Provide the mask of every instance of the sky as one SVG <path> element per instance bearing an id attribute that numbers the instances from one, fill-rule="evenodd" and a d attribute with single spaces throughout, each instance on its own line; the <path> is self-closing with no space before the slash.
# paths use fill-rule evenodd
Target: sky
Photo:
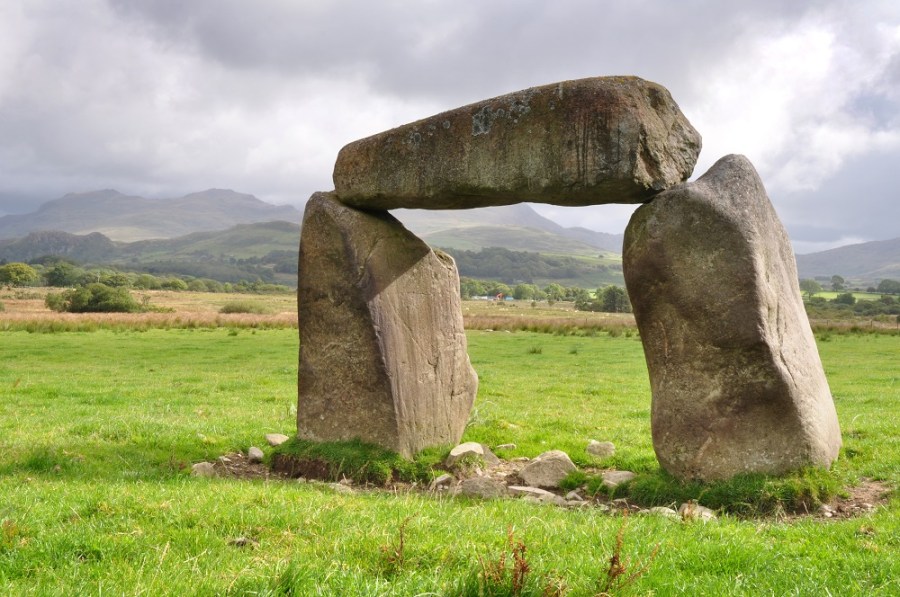
<path id="1" fill-rule="evenodd" d="M 665 85 L 704 140 L 694 179 L 727 153 L 743 153 L 754 163 L 798 253 L 900 236 L 900 4 L 895 0 L 804 1 L 762 0 L 384 0 L 3 0 L 0 4 L 0 214 L 25 213 L 67 193 L 112 188 L 129 195 L 166 198 L 211 188 L 229 188 L 277 204 L 302 205 L 313 192 L 333 189 L 331 175 L 338 150 L 351 141 L 449 109 L 521 89 L 569 79 L 607 75 L 635 75 Z M 568 226 L 578 225 L 606 232 L 622 232 L 634 207 L 620 205 L 580 208 L 534 207 L 542 214 Z"/>

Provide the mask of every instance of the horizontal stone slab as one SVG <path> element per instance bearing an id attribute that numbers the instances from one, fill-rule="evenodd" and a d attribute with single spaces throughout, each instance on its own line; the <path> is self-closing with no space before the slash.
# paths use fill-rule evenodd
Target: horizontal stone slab
<path id="1" fill-rule="evenodd" d="M 611 203 L 639 203 L 690 176 L 701 148 L 701 138 L 663 86 L 634 77 L 601 77 L 562 82 L 524 90 L 462 107 L 348 144 L 339 153 L 333 174 L 336 196 L 347 205 L 369 209 L 420 208 L 425 209 L 460 209 L 528 202 L 575 206 Z"/>

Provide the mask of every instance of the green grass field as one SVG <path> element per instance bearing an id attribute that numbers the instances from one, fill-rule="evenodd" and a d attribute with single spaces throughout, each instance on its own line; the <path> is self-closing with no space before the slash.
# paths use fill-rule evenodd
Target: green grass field
<path id="1" fill-rule="evenodd" d="M 476 575 L 503 553 L 509 528 L 527 545 L 528 576 L 521 594 L 541 595 L 546 587 L 566 587 L 566 595 L 594 595 L 607 567 L 623 517 L 589 509 L 575 511 L 511 500 L 487 502 L 384 491 L 338 494 L 320 484 L 190 477 L 189 464 L 262 443 L 265 432 L 293 433 L 295 423 L 297 331 L 217 328 L 45 333 L 0 331 L 0 595 L 440 595 L 479 594 Z M 900 595 L 900 500 L 896 497 L 873 513 L 844 520 L 725 517 L 704 525 L 640 516 L 628 517 L 623 537 L 622 557 L 646 561 L 657 544 L 659 552 L 646 573 L 621 595 Z M 616 442 L 613 466 L 658 476 L 649 430 L 649 387 L 640 343 L 633 335 L 578 337 L 546 334 L 471 331 L 469 351 L 482 383 L 465 439 L 490 443 L 515 442 L 519 449 L 503 456 L 533 456 L 551 447 L 566 450 L 581 464 L 591 463 L 584 449 L 589 438 Z M 895 488 L 900 480 L 900 336 L 836 333 L 819 345 L 843 428 L 845 446 L 832 474 L 846 484 L 873 477 Z M 243 536 L 257 543 L 242 547 L 234 541 Z"/>

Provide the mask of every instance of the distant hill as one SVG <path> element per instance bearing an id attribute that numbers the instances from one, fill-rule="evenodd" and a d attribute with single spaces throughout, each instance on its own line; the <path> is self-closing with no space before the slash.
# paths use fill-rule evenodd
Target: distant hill
<path id="1" fill-rule="evenodd" d="M 810 254 L 796 256 L 800 278 L 813 278 L 820 277 L 829 278 L 834 275 L 839 275 L 855 283 L 873 284 L 885 278 L 900 280 L 900 237 L 890 240 L 861 243 Z"/>
<path id="2" fill-rule="evenodd" d="M 453 249 L 474 250 L 491 247 L 500 247 L 515 251 L 524 251 L 560 255 L 596 255 L 606 252 L 601 249 L 567 237 L 533 228 L 490 226 L 475 226 L 464 228 L 456 228 L 425 234 L 422 238 L 431 246 Z"/>
<path id="3" fill-rule="evenodd" d="M 120 253 L 117 245 L 104 235 L 96 232 L 86 235 L 79 235 L 58 231 L 43 231 L 31 233 L 20 239 L 0 240 L 0 260 L 29 262 L 50 255 L 64 257 L 80 262 L 105 262 L 115 258 Z"/>
<path id="4" fill-rule="evenodd" d="M 83 235 L 98 231 L 111 240 L 128 242 L 147 239 L 174 238 L 195 232 L 222 230 L 238 224 L 282 220 L 299 223 L 302 213 L 292 206 L 276 206 L 262 201 L 253 196 L 228 190 L 212 189 L 174 199 L 150 199 L 122 194 L 112 189 L 79 194 L 71 193 L 42 205 L 38 210 L 29 214 L 0 216 L 0 239 L 21 238 L 32 232 L 51 230 Z"/>
<path id="5" fill-rule="evenodd" d="M 568 253 L 567 247 L 577 246 L 561 241 L 553 244 L 548 234 L 580 243 L 579 253 L 586 246 L 618 254 L 622 251 L 623 234 L 610 234 L 577 227 L 566 228 L 542 216 L 527 204 L 516 204 L 507 206 L 464 210 L 395 210 L 391 212 L 409 229 L 432 245 L 471 250 L 494 246 L 512 249 L 556 253 Z M 534 236 L 535 241 L 540 239 L 541 248 L 529 246 L 523 240 L 515 241 L 507 231 L 511 228 L 520 230 L 527 229 L 547 233 L 538 237 Z M 471 231 L 477 227 L 480 231 Z"/>
<path id="6" fill-rule="evenodd" d="M 32 233 L 22 239 L 0 240 L 0 260 L 13 261 L 30 261 L 49 256 L 61 256 L 82 264 L 96 266 L 114 266 L 129 271 L 144 271 L 156 274 L 175 274 L 214 279 L 224 282 L 254 281 L 258 278 L 264 281 L 296 285 L 297 255 L 300 232 L 300 225 L 290 222 L 276 221 L 238 225 L 223 231 L 195 233 L 172 239 L 125 242 L 115 242 L 96 232 L 85 235 L 75 235 L 60 231 Z"/>

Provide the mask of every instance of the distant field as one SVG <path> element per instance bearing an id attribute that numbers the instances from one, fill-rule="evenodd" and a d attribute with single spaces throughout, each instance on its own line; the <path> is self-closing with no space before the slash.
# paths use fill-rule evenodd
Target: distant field
<path id="1" fill-rule="evenodd" d="M 853 296 L 858 300 L 878 300 L 883 295 L 879 293 L 859 292 L 852 292 Z M 824 298 L 831 301 L 841 294 L 846 294 L 846 292 L 822 291 L 815 294 L 814 296 Z"/>
<path id="2" fill-rule="evenodd" d="M 295 328 L 97 329 L 91 332 L 5 331 L 0 329 L 0 595 L 478 595 L 477 575 L 504 553 L 509 530 L 527 546 L 528 577 L 523 594 L 596 595 L 624 520 L 594 508 L 567 510 L 515 500 L 487 501 L 430 497 L 416 491 L 362 491 L 340 495 L 320 484 L 226 478 L 202 479 L 188 476 L 189 464 L 263 443 L 263 433 L 295 431 L 298 338 Z M 581 465 L 593 462 L 584 449 L 589 438 L 614 441 L 618 451 L 608 465 L 651 476 L 659 474 L 649 436 L 649 386 L 640 341 L 624 323 L 586 335 L 474 330 L 468 333 L 471 359 L 480 377 L 479 395 L 463 439 L 492 444 L 514 442 L 518 446 L 506 456 L 533 456 L 552 447 L 567 450 Z M 660 550 L 646 572 L 625 595 L 900 595 L 900 498 L 859 517 L 839 520 L 720 516 L 715 522 L 690 524 L 658 517 L 630 516 L 622 536 L 622 558 L 647 562 L 655 545 Z M 895 489 L 900 481 L 900 335 L 833 334 L 819 345 L 843 429 L 844 447 L 832 475 L 846 484 L 874 478 Z M 496 316 L 511 321 L 524 311 L 539 319 L 574 321 L 603 314 L 580 314 L 558 304 L 550 308 L 472 302 L 464 303 L 469 317 Z M 173 317 L 214 317 L 223 296 L 155 295 L 152 300 L 184 308 Z M 40 299 L 7 299 L 0 323 L 34 305 Z M 291 297 L 271 297 L 273 307 L 290 305 Z"/>

